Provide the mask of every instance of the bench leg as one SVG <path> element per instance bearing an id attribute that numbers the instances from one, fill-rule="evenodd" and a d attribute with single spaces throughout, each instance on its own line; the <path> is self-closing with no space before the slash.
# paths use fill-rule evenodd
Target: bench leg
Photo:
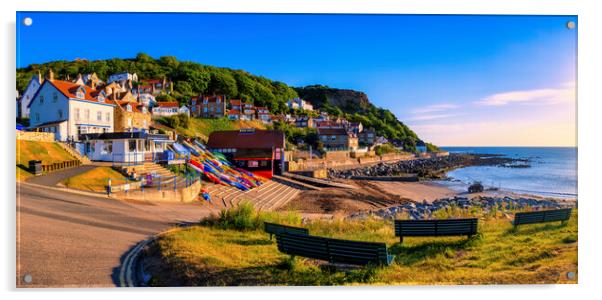
<path id="1" fill-rule="evenodd" d="M 400 236 L 400 244 L 403 243 L 403 236 Z"/>

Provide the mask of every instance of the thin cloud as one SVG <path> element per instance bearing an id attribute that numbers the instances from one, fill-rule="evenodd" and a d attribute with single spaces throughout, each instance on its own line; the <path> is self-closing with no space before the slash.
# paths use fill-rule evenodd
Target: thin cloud
<path id="1" fill-rule="evenodd" d="M 512 104 L 552 104 L 564 102 L 574 101 L 575 97 L 574 83 L 564 83 L 562 88 L 548 88 L 544 89 L 522 90 L 493 94 L 474 103 L 478 105 L 489 106 L 500 106 Z"/>
<path id="2" fill-rule="evenodd" d="M 426 106 L 412 110 L 411 113 L 414 114 L 423 114 L 428 113 L 439 112 L 454 109 L 459 107 L 458 105 L 454 104 L 446 103 L 442 103 L 444 104 L 438 104 Z"/>
<path id="3" fill-rule="evenodd" d="M 454 117 L 459 116 L 456 114 L 419 114 L 421 115 L 416 115 L 412 117 L 409 118 L 409 120 L 414 121 L 422 121 L 440 119 Z"/>

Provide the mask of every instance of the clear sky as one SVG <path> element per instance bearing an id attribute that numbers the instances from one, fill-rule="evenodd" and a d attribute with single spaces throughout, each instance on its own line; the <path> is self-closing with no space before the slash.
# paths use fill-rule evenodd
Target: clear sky
<path id="1" fill-rule="evenodd" d="M 576 73 L 577 29 L 567 29 L 567 21 L 577 22 L 576 16 L 469 16 L 405 15 L 200 14 L 96 13 L 37 13 L 17 12 L 17 67 L 54 60 L 129 58 L 141 51 L 155 57 L 171 54 L 179 59 L 244 70 L 295 86 L 318 84 L 365 91 L 374 104 L 388 108 L 426 140 L 442 146 L 576 146 Z M 21 19 L 31 16 L 32 26 L 24 26 Z"/>

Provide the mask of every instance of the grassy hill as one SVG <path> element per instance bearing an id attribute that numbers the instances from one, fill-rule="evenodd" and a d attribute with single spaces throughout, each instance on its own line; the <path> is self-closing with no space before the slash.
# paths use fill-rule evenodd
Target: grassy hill
<path id="1" fill-rule="evenodd" d="M 464 237 L 406 238 L 402 245 L 394 235 L 392 222 L 373 219 L 358 221 L 339 220 L 331 221 L 314 221 L 301 225 L 299 216 L 292 213 L 270 213 L 256 214 L 249 208 L 243 207 L 239 210 L 222 213 L 221 217 L 197 226 L 175 229 L 159 236 L 155 245 L 148 253 L 154 262 L 149 270 L 153 275 L 151 285 L 163 286 L 186 285 L 353 285 L 360 284 L 383 285 L 467 284 L 577 283 L 577 278 L 570 279 L 565 275 L 570 271 L 577 273 L 577 209 L 567 225 L 549 224 L 526 225 L 515 231 L 503 213 L 480 215 L 479 234 L 470 239 Z M 276 245 L 261 228 L 262 220 L 307 227 L 313 235 L 365 241 L 386 242 L 391 253 L 397 255 L 394 263 L 387 267 L 369 267 L 346 270 L 335 270 L 322 263 L 302 258 L 292 259 L 278 251 Z"/>
<path id="2" fill-rule="evenodd" d="M 239 120 L 233 121 L 226 118 L 214 119 L 210 119 L 188 118 L 188 123 L 182 122 L 176 123 L 170 122 L 169 118 L 161 118 L 154 121 L 159 124 L 158 128 L 173 129 L 180 135 L 192 137 L 200 137 L 201 139 L 206 141 L 211 132 L 223 130 L 237 130 L 244 128 L 266 129 L 266 126 L 262 122 L 257 120 L 251 121 L 245 121 Z"/>
<path id="3" fill-rule="evenodd" d="M 38 142 L 23 140 L 17 140 L 16 159 L 16 176 L 18 181 L 21 181 L 33 175 L 27 171 L 29 160 L 41 160 L 43 164 L 48 164 L 61 162 L 69 160 L 73 160 L 76 159 L 55 142 Z"/>

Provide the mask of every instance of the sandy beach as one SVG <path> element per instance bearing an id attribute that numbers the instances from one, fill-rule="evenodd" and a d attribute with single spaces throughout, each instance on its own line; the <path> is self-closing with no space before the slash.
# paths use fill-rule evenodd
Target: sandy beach
<path id="1" fill-rule="evenodd" d="M 325 188 L 319 191 L 304 191 L 295 199 L 281 209 L 300 211 L 307 214 L 336 214 L 345 215 L 361 211 L 372 210 L 399 205 L 409 201 L 414 202 L 424 202 L 430 203 L 435 200 L 445 198 L 452 198 L 456 196 L 462 196 L 470 199 L 481 196 L 544 199 L 554 199 L 552 198 L 525 194 L 521 194 L 503 190 L 493 190 L 477 193 L 458 192 L 442 184 L 432 181 L 410 182 L 400 182 L 353 180 L 344 180 L 345 183 L 360 187 L 356 189 Z M 560 199 L 566 201 L 576 201 L 576 199 Z"/>

